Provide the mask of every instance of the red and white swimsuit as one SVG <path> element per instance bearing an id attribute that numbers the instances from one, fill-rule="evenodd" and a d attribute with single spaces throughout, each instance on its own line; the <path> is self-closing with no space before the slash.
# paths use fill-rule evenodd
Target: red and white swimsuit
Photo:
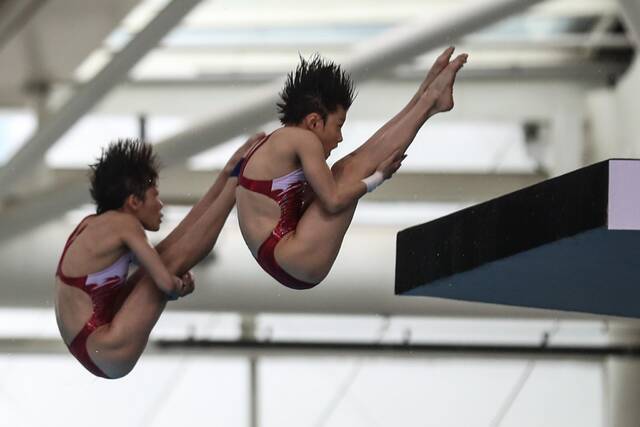
<path id="1" fill-rule="evenodd" d="M 83 220 L 71 234 L 65 246 L 58 265 L 56 275 L 65 284 L 81 289 L 90 296 L 93 306 L 93 313 L 81 330 L 68 346 L 71 353 L 85 368 L 95 375 L 100 377 L 109 378 L 92 360 L 87 350 L 86 342 L 90 334 L 100 326 L 110 323 L 115 315 L 116 309 L 115 303 L 123 284 L 125 284 L 132 259 L 132 253 L 128 252 L 123 255 L 110 266 L 98 272 L 80 277 L 70 277 L 65 275 L 61 268 L 64 257 L 71 244 L 86 227 Z"/>
<path id="2" fill-rule="evenodd" d="M 300 290 L 314 287 L 318 283 L 308 283 L 295 278 L 282 269 L 276 261 L 274 253 L 276 245 L 288 233 L 295 230 L 298 222 L 303 212 L 304 193 L 308 186 L 305 176 L 302 169 L 295 170 L 286 175 L 270 180 L 255 180 L 244 177 L 244 170 L 247 163 L 256 150 L 262 146 L 268 139 L 270 134 L 260 141 L 249 151 L 240 168 L 238 180 L 239 185 L 251 191 L 266 195 L 277 202 L 281 210 L 280 219 L 268 238 L 261 244 L 256 258 L 260 266 L 274 278 L 287 287 Z"/>

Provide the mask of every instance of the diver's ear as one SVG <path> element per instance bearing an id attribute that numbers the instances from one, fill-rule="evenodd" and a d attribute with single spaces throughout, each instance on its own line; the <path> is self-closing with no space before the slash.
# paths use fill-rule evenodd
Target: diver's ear
<path id="1" fill-rule="evenodd" d="M 303 120 L 305 127 L 310 130 L 318 130 L 324 126 L 324 121 L 321 116 L 321 115 L 315 112 L 307 114 Z"/>
<path id="2" fill-rule="evenodd" d="M 125 200 L 123 208 L 127 211 L 137 212 L 140 208 L 142 206 L 143 202 L 140 198 L 133 194 L 130 194 Z"/>

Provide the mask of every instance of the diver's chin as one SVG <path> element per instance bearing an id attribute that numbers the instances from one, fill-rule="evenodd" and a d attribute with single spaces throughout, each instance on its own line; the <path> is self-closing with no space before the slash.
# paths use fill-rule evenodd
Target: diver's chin
<path id="1" fill-rule="evenodd" d="M 145 230 L 152 232 L 156 232 L 159 231 L 161 222 L 161 220 L 156 224 L 152 224 L 146 225 L 144 226 Z"/>

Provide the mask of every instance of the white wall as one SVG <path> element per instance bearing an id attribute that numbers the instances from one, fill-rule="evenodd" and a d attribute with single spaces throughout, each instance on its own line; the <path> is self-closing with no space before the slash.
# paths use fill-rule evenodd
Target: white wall
<path id="1" fill-rule="evenodd" d="M 603 427 L 603 378 L 599 362 L 540 360 L 532 367 L 527 360 L 445 357 L 404 359 L 305 357 L 278 358 L 268 357 L 258 362 L 260 427 L 311 427 L 424 426 L 451 427 L 490 426 L 524 375 L 533 368 L 517 398 L 504 417 L 501 427 L 564 427 L 568 426 Z M 44 425 L 51 427 L 174 426 L 209 426 L 244 427 L 248 425 L 248 359 L 240 357 L 219 357 L 214 354 L 186 355 L 165 356 L 145 355 L 131 375 L 121 380 L 113 381 L 97 379 L 86 373 L 69 355 L 0 355 L 0 371 L 3 381 L 0 390 L 0 426 L 29 427 Z"/>

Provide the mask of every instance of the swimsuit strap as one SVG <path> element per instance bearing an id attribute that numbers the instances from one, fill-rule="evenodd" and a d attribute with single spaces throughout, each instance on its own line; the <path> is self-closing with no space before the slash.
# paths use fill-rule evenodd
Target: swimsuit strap
<path id="1" fill-rule="evenodd" d="M 65 245 L 57 267 L 56 274 L 63 282 L 72 286 L 78 287 L 82 287 L 87 276 L 79 277 L 69 277 L 64 274 L 61 267 L 65 256 L 68 250 L 71 245 L 80 234 L 85 230 L 87 225 L 85 221 L 89 216 L 83 218 L 70 235 Z"/>
<path id="2" fill-rule="evenodd" d="M 249 160 L 257 150 L 259 148 L 269 139 L 272 134 L 272 133 L 267 135 L 260 140 L 252 146 L 252 147 L 246 155 L 243 162 L 239 172 L 239 177 L 243 177 L 245 167 Z"/>

